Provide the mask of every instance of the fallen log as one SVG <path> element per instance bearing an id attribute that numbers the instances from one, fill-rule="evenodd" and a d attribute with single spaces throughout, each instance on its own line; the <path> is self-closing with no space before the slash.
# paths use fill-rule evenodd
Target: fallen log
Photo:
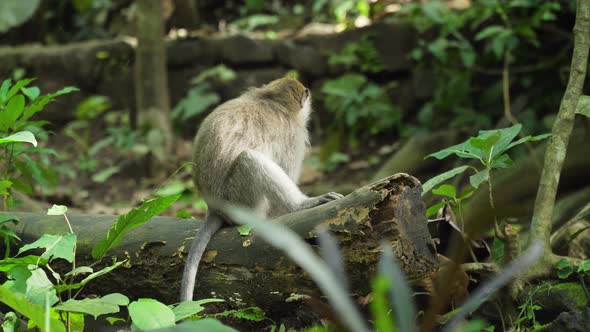
<path id="1" fill-rule="evenodd" d="M 285 223 L 309 243 L 315 246 L 315 228 L 323 224 L 335 237 L 340 245 L 352 291 L 357 295 L 367 294 L 380 252 L 379 243 L 384 239 L 388 240 L 410 280 L 423 279 L 439 266 L 427 228 L 423 203 L 420 196 L 421 186 L 418 180 L 406 174 L 400 173 L 360 188 L 344 198 L 330 203 L 277 218 L 276 222 Z M 235 227 L 226 227 L 214 236 L 203 258 L 195 287 L 195 298 L 222 298 L 234 306 L 255 305 L 270 313 L 277 309 L 289 311 L 289 303 L 312 296 L 319 296 L 317 289 L 306 273 L 288 259 L 279 251 L 257 238 L 255 229 L 248 236 L 241 236 Z M 110 252 L 103 265 L 112 260 L 129 259 L 126 264 L 107 275 L 94 280 L 85 287 L 85 294 L 102 294 L 120 292 L 133 298 L 152 297 L 169 304 L 178 301 L 180 279 L 188 246 L 201 222 L 167 217 L 156 217 L 126 234 L 120 244 Z M 90 253 L 94 244 L 103 238 L 116 216 L 102 215 L 68 215 L 78 239 L 76 266 L 92 264 Z M 68 232 L 62 216 L 49 216 L 38 213 L 11 213 L 21 220 L 14 230 L 26 242 L 31 242 L 44 233 L 55 234 Z"/>

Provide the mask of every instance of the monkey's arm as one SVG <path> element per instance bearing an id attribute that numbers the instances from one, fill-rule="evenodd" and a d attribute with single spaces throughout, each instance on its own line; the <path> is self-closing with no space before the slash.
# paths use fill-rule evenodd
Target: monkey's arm
<path id="1" fill-rule="evenodd" d="M 234 170 L 228 181 L 228 186 L 230 191 L 247 191 L 246 197 L 253 197 L 264 195 L 270 205 L 268 208 L 271 217 L 317 206 L 343 197 L 343 195 L 332 192 L 316 197 L 309 197 L 302 193 L 295 183 L 282 168 L 264 154 L 255 150 L 248 149 L 243 151 L 236 160 L 234 166 Z M 244 202 L 243 205 L 254 207 L 253 203 Z M 240 200 L 229 200 L 238 202 Z"/>

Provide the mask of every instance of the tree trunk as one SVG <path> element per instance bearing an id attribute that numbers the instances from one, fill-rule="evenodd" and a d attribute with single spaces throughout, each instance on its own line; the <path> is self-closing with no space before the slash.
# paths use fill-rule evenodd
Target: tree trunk
<path id="1" fill-rule="evenodd" d="M 588 63 L 588 57 L 590 45 L 590 0 L 577 0 L 576 19 L 574 29 L 574 46 L 568 84 L 552 129 L 552 136 L 549 141 L 545 155 L 544 163 L 534 208 L 528 244 L 538 241 L 544 245 L 546 253 L 541 264 L 548 261 L 551 252 L 550 243 L 550 235 L 552 223 L 553 209 L 558 185 L 566 154 L 568 144 L 573 127 L 576 108 L 583 89 Z"/>
<path id="2" fill-rule="evenodd" d="M 159 131 L 159 135 L 153 135 L 150 144 L 151 152 L 161 161 L 170 156 L 172 134 L 166 64 L 166 52 L 164 40 L 163 2 L 159 0 L 137 0 L 137 31 L 137 44 L 135 60 L 135 79 L 136 105 L 140 126 L 148 126 Z"/>
<path id="3" fill-rule="evenodd" d="M 316 244 L 315 228 L 322 224 L 330 230 L 338 241 L 344 258 L 351 287 L 355 295 L 364 295 L 369 292 L 370 280 L 374 275 L 380 252 L 380 241 L 384 239 L 389 241 L 409 279 L 416 280 L 428 277 L 438 266 L 425 218 L 424 205 L 420 197 L 421 187 L 418 181 L 409 175 L 400 173 L 358 189 L 344 198 L 330 203 L 277 218 L 276 222 L 285 223 L 311 244 Z M 195 298 L 224 298 L 231 306 L 257 305 L 270 314 L 284 315 L 301 304 L 300 300 L 308 296 L 317 297 L 319 292 L 306 273 L 288 259 L 279 251 L 255 236 L 256 230 L 247 236 L 240 236 L 235 227 L 226 227 L 215 235 L 204 254 L 196 284 Z M 134 298 L 152 297 L 170 304 L 178 301 L 179 287 L 187 249 L 201 222 L 167 217 L 157 217 L 128 233 L 117 247 L 107 254 L 105 261 L 129 259 L 128 263 L 108 275 L 92 281 L 85 290 L 86 294 L 120 292 Z M 106 215 L 70 215 L 69 219 L 78 238 L 76 263 L 80 266 L 92 263 L 90 252 L 95 243 L 100 240 L 110 227 L 115 217 Z M 22 220 L 14 229 L 25 242 L 31 242 L 44 233 L 54 234 L 68 231 L 63 217 L 32 213 L 12 213 Z"/>

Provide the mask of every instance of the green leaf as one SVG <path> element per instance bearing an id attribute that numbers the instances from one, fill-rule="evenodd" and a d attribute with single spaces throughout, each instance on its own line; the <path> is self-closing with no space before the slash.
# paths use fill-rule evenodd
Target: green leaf
<path id="1" fill-rule="evenodd" d="M 569 266 L 569 267 L 562 269 L 558 270 L 557 273 L 557 274 L 560 279 L 567 279 L 573 272 L 573 267 Z"/>
<path id="2" fill-rule="evenodd" d="M 7 128 L 14 129 L 18 118 L 23 113 L 25 105 L 25 97 L 19 94 L 10 99 L 7 104 L 4 111 L 0 113 L 0 122 L 2 122 L 2 127 Z"/>
<path id="3" fill-rule="evenodd" d="M 130 302 L 127 296 L 124 295 L 119 293 L 112 293 L 102 297 L 102 301 L 106 303 L 109 303 L 121 306 L 127 306 Z"/>
<path id="4" fill-rule="evenodd" d="M 92 175 L 92 181 L 98 183 L 103 183 L 113 175 L 119 172 L 121 167 L 117 166 L 110 166 Z"/>
<path id="5" fill-rule="evenodd" d="M 22 160 L 22 163 L 17 163 L 17 168 L 24 174 L 33 178 L 37 183 L 42 185 L 46 183 L 47 178 L 43 176 L 43 171 L 41 167 L 36 160 L 32 159 L 30 156 L 25 154 L 26 155 L 20 155 L 20 159 Z"/>
<path id="6" fill-rule="evenodd" d="M 504 242 L 499 239 L 495 237 L 494 237 L 492 245 L 492 252 L 491 252 L 494 262 L 499 263 L 501 262 L 504 256 Z"/>
<path id="7" fill-rule="evenodd" d="M 371 285 L 372 291 L 372 299 L 369 306 L 374 320 L 375 330 L 382 332 L 392 332 L 396 331 L 394 321 L 391 316 L 387 295 L 390 288 L 390 280 L 382 275 L 377 275 L 372 281 Z M 404 306 L 407 306 L 407 303 L 403 303 Z M 400 330 L 404 330 L 401 327 Z"/>
<path id="8" fill-rule="evenodd" d="M 486 162 L 489 160 L 495 144 L 498 142 L 501 136 L 500 133 L 495 133 L 497 134 L 486 137 L 473 137 L 468 140 L 468 144 L 469 144 L 474 148 L 469 150 L 477 153 L 477 155 Z"/>
<path id="9" fill-rule="evenodd" d="M 448 201 L 442 201 L 438 203 L 433 205 L 426 210 L 426 216 L 429 217 L 433 215 L 438 212 L 439 209 L 446 205 L 450 204 L 450 202 Z"/>
<path id="10" fill-rule="evenodd" d="M 24 246 L 19 249 L 19 254 L 30 249 L 40 248 L 44 248 L 45 250 L 41 257 L 49 259 L 58 258 L 62 258 L 71 263 L 74 257 L 74 249 L 76 242 L 76 235 L 71 233 L 67 233 L 62 235 L 56 235 L 44 234 L 36 241 L 30 244 Z"/>
<path id="11" fill-rule="evenodd" d="M 507 154 L 503 154 L 498 157 L 492 161 L 492 165 L 491 166 L 492 168 L 501 169 L 510 168 L 513 164 L 513 162 L 511 158 Z"/>
<path id="12" fill-rule="evenodd" d="M 23 126 L 25 125 L 27 120 L 35 114 L 43 109 L 45 105 L 49 103 L 52 99 L 49 95 L 45 95 L 36 99 L 27 106 L 24 111 L 18 122 L 18 126 Z"/>
<path id="13" fill-rule="evenodd" d="M 40 94 L 40 89 L 37 87 L 32 87 L 28 88 L 24 87 L 22 89 L 21 87 L 21 92 L 25 95 L 32 101 L 36 99 Z"/>
<path id="14" fill-rule="evenodd" d="M 30 143 L 34 146 L 37 146 L 37 142 L 34 136 L 31 132 L 27 131 L 21 131 L 4 138 L 0 138 L 0 144 L 12 143 L 17 142 L 23 142 Z"/>
<path id="15" fill-rule="evenodd" d="M 27 286 L 25 298 L 35 304 L 43 306 L 47 304 L 51 306 L 59 301 L 53 284 L 48 278 L 44 270 L 40 268 L 34 268 L 31 272 L 31 276 L 27 279 L 26 284 Z"/>
<path id="16" fill-rule="evenodd" d="M 51 155 L 57 157 L 61 156 L 55 150 L 50 148 L 34 147 L 29 147 L 24 149 L 23 149 L 15 153 L 15 155 L 26 154 L 34 154 L 47 155 Z"/>
<path id="17" fill-rule="evenodd" d="M 78 289 L 82 287 L 94 279 L 101 276 L 109 273 L 113 270 L 119 267 L 127 261 L 125 260 L 120 262 L 116 262 L 109 266 L 105 267 L 102 269 L 89 275 L 81 281 L 73 284 L 57 285 L 56 288 L 60 293 L 67 290 Z"/>
<path id="18" fill-rule="evenodd" d="M 519 43 L 519 39 L 515 36 L 513 30 L 507 29 L 493 37 L 490 44 L 488 44 L 488 47 L 491 47 L 492 50 L 497 59 L 502 59 L 506 51 L 511 50 L 517 47 Z"/>
<path id="19" fill-rule="evenodd" d="M 5 100 L 9 100 L 20 91 L 20 89 L 26 86 L 35 79 L 24 79 L 16 82 L 7 92 Z M 4 3 L 2 2 L 0 2 L 0 3 Z"/>
<path id="20" fill-rule="evenodd" d="M 2 237 L 6 240 L 7 238 L 11 238 L 15 240 L 20 241 L 21 240 L 15 232 L 4 225 L 0 226 L 0 237 Z"/>
<path id="21" fill-rule="evenodd" d="M 116 219 L 103 240 L 99 241 L 92 250 L 92 257 L 96 259 L 102 258 L 106 252 L 116 245 L 121 241 L 123 235 L 132 229 L 141 225 L 153 217 L 164 211 L 178 199 L 181 195 L 173 195 L 175 196 L 160 197 L 146 201 L 141 206 L 132 209 L 129 213 L 120 216 Z"/>
<path id="22" fill-rule="evenodd" d="M 19 322 L 19 318 L 15 313 L 11 311 L 4 314 L 3 321 L 1 326 L 3 330 L 3 332 L 16 332 L 20 330 L 18 330 Z"/>
<path id="23" fill-rule="evenodd" d="M 227 310 L 217 315 L 223 317 L 233 317 L 258 322 L 266 319 L 264 311 L 258 307 L 252 306 L 254 307 L 248 307 L 235 310 Z"/>
<path id="24" fill-rule="evenodd" d="M 21 25 L 32 17 L 36 10 L 41 0 L 29 0 L 25 1 L 17 0 L 2 0 L 0 3 L 0 33 L 4 33 L 14 27 Z"/>
<path id="25" fill-rule="evenodd" d="M 579 266 L 577 272 L 579 273 L 586 272 L 590 271 L 590 259 L 589 259 L 582 261 Z"/>
<path id="26" fill-rule="evenodd" d="M 195 219 L 191 214 L 191 213 L 184 209 L 178 210 L 175 216 L 176 218 L 185 219 Z"/>
<path id="27" fill-rule="evenodd" d="M 507 150 L 510 143 L 518 134 L 522 128 L 522 124 L 517 124 L 507 128 L 492 130 L 483 130 L 478 132 L 478 138 L 486 138 L 494 136 L 499 135 L 499 139 L 495 142 L 494 147 L 493 153 L 491 155 L 492 159 L 501 154 Z"/>
<path id="28" fill-rule="evenodd" d="M 445 6 L 441 2 L 435 1 L 428 1 L 430 2 L 425 2 L 421 4 L 420 8 L 425 16 L 432 21 L 440 24 L 444 23 L 445 12 L 447 11 Z"/>
<path id="29" fill-rule="evenodd" d="M 439 184 L 463 172 L 469 168 L 469 166 L 460 166 L 453 169 L 438 175 L 432 178 L 425 182 L 422 186 L 423 187 L 423 191 L 422 196 Z"/>
<path id="30" fill-rule="evenodd" d="M 183 121 L 187 120 L 202 113 L 214 105 L 218 103 L 221 99 L 217 93 L 210 91 L 209 85 L 203 84 L 190 89 L 185 97 L 176 105 L 171 114 L 173 119 Z"/>
<path id="31" fill-rule="evenodd" d="M 575 113 L 583 115 L 587 117 L 590 117 L 590 96 L 585 95 L 581 95 L 579 99 L 577 105 Z"/>
<path id="32" fill-rule="evenodd" d="M 30 265 L 37 265 L 42 266 L 47 263 L 47 259 L 38 256 L 32 255 L 21 257 L 11 257 L 0 260 L 0 272 L 6 272 L 16 267 L 26 267 Z"/>
<path id="33" fill-rule="evenodd" d="M 470 159 L 480 159 L 480 157 L 477 153 L 478 151 L 468 142 L 470 141 L 465 141 L 465 142 L 446 148 L 426 156 L 426 158 L 431 157 L 437 158 L 437 159 L 441 160 L 453 154 L 457 155 L 458 157 Z"/>
<path id="34" fill-rule="evenodd" d="M 535 136 L 527 136 L 520 139 L 507 145 L 506 147 L 502 152 L 506 151 L 510 149 L 515 146 L 519 145 L 527 141 L 537 141 L 545 139 L 552 136 L 548 132 L 547 134 L 543 134 Z"/>
<path id="35" fill-rule="evenodd" d="M 169 196 L 181 194 L 187 189 L 185 182 L 178 180 L 174 180 L 168 184 L 158 189 L 155 193 L 155 195 L 160 196 Z"/>
<path id="36" fill-rule="evenodd" d="M 469 180 L 471 185 L 474 189 L 477 189 L 481 184 L 481 183 L 489 181 L 489 169 L 486 168 L 478 173 L 471 176 L 470 176 Z"/>
<path id="37" fill-rule="evenodd" d="M 25 297 L 27 290 L 27 281 L 32 275 L 31 270 L 37 266 L 33 265 L 27 266 L 20 265 L 13 268 L 6 272 L 7 281 L 2 285 L 12 292 L 20 296 Z"/>
<path id="38" fill-rule="evenodd" d="M 55 204 L 50 208 L 48 209 L 47 214 L 48 215 L 57 216 L 61 215 L 65 215 L 68 209 L 67 206 L 61 205 L 55 205 Z"/>
<path id="39" fill-rule="evenodd" d="M 128 310 L 134 327 L 135 327 L 141 330 L 149 330 L 161 328 L 171 327 L 175 325 L 175 316 L 172 310 L 162 303 L 153 299 L 142 298 L 129 304 Z"/>
<path id="40" fill-rule="evenodd" d="M 120 306 L 126 306 L 129 302 L 127 297 L 118 293 L 113 293 L 100 298 L 89 298 L 80 300 L 70 299 L 62 303 L 55 306 L 54 309 L 62 311 L 81 313 L 92 315 L 95 319 L 99 316 L 104 314 L 117 313 L 120 311 Z"/>
<path id="41" fill-rule="evenodd" d="M 46 319 L 45 310 L 41 306 L 33 304 L 24 298 L 20 297 L 13 293 L 4 286 L 0 286 L 0 302 L 1 302 L 7 305 L 17 312 L 26 317 L 39 327 L 41 331 L 46 331 L 50 330 L 53 332 L 65 332 L 66 330 L 63 324 L 58 320 L 53 318 L 49 318 L 49 326 L 45 325 Z"/>
<path id="42" fill-rule="evenodd" d="M 0 195 L 6 196 L 10 196 L 10 192 L 7 190 L 10 189 L 12 186 L 13 184 L 14 183 L 8 180 L 0 180 Z"/>
<path id="43" fill-rule="evenodd" d="M 6 100 L 7 94 L 10 87 L 12 83 L 10 79 L 7 79 L 3 81 L 1 86 L 0 87 L 0 105 L 2 105 Z"/>
<path id="44" fill-rule="evenodd" d="M 441 196 L 450 197 L 448 198 L 456 199 L 456 190 L 455 186 L 447 184 L 444 184 L 437 188 L 432 190 L 432 193 Z"/>
<path id="45" fill-rule="evenodd" d="M 224 299 L 211 299 L 204 299 L 196 301 L 188 301 L 182 302 L 175 306 L 172 310 L 175 316 L 175 320 L 178 321 L 182 320 L 195 315 L 206 309 L 201 305 L 209 303 L 224 302 Z"/>
<path id="46" fill-rule="evenodd" d="M 242 236 L 246 236 L 251 234 L 250 233 L 253 227 L 249 225 L 242 225 L 237 228 L 238 233 Z"/>
<path id="47" fill-rule="evenodd" d="M 465 67 L 470 68 L 474 65 L 476 60 L 477 54 L 471 47 L 467 48 L 460 48 L 459 50 L 459 54 L 463 63 Z"/>
<path id="48" fill-rule="evenodd" d="M 555 267 L 558 271 L 557 270 L 557 274 L 560 279 L 565 279 L 569 277 L 573 272 L 573 268 L 565 258 L 561 258 L 555 265 Z"/>
<path id="49" fill-rule="evenodd" d="M 86 274 L 94 272 L 92 271 L 94 270 L 90 267 L 86 266 L 79 266 L 65 274 L 65 276 L 76 276 L 82 274 Z"/>
<path id="50" fill-rule="evenodd" d="M 480 40 L 491 37 L 492 36 L 497 35 L 507 30 L 504 26 L 494 25 L 493 25 L 485 28 L 475 35 L 475 40 Z"/>
<path id="51" fill-rule="evenodd" d="M 73 92 L 79 91 L 79 89 L 75 87 L 69 86 L 67 87 L 65 87 L 53 93 L 49 94 L 50 98 L 54 98 L 61 95 L 66 94 Z"/>

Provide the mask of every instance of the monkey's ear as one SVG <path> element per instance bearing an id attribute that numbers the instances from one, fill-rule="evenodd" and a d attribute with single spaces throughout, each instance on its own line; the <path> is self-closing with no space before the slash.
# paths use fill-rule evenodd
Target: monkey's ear
<path id="1" fill-rule="evenodd" d="M 300 104 L 301 106 L 302 107 L 310 96 L 310 90 L 306 88 L 304 88 L 303 92 L 302 92 Z"/>

